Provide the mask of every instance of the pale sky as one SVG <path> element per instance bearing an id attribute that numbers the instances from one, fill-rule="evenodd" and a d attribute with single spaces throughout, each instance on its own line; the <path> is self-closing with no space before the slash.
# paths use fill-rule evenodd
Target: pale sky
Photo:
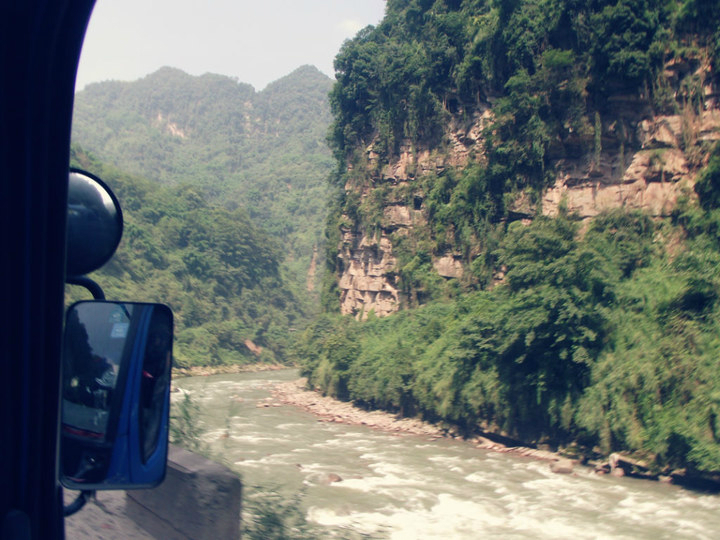
<path id="1" fill-rule="evenodd" d="M 176 67 L 194 76 L 209 72 L 225 75 L 253 85 L 258 92 L 269 83 L 286 75 L 302 65 L 312 64 L 329 76 L 334 77 L 333 60 L 343 42 L 369 24 L 377 25 L 384 16 L 385 0 L 97 0 L 85 40 L 75 89 L 80 90 L 88 83 L 109 80 L 134 81 L 164 66 Z"/>

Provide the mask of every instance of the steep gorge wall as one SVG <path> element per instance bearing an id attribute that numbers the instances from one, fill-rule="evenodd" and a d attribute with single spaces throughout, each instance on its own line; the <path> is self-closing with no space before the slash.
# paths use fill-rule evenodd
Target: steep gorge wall
<path id="1" fill-rule="evenodd" d="M 555 184 L 544 191 L 540 203 L 533 203 L 522 193 L 509 207 L 509 219 L 529 219 L 538 214 L 556 216 L 561 206 L 585 220 L 612 208 L 641 209 L 656 217 L 668 216 L 682 196 L 692 196 L 695 178 L 707 161 L 707 152 L 713 142 L 720 141 L 720 87 L 716 76 L 708 66 L 674 62 L 666 65 L 665 78 L 677 101 L 676 114 L 655 114 L 648 99 L 636 96 L 617 96 L 610 101 L 612 106 L 599 121 L 601 132 L 593 148 L 584 148 L 580 158 L 551 157 L 550 164 L 555 173 Z M 475 112 L 470 123 L 454 117 L 447 127 L 444 148 L 420 149 L 406 146 L 384 164 L 371 143 L 363 152 L 368 180 L 360 186 L 349 183 L 344 188 L 359 197 L 360 205 L 374 201 L 376 214 L 374 226 L 361 217 L 344 215 L 338 254 L 338 275 L 342 313 L 363 318 L 371 312 L 380 317 L 399 310 L 404 300 L 399 284 L 397 256 L 394 251 L 393 238 L 410 235 L 417 226 L 427 222 L 427 214 L 418 180 L 430 174 L 440 177 L 450 169 L 461 169 L 474 162 L 482 163 L 485 158 L 485 131 L 492 121 L 492 110 L 489 106 Z M 458 252 L 434 253 L 432 263 L 436 273 L 446 279 L 460 279 L 468 269 Z M 686 104 L 681 91 L 683 82 L 691 79 L 701 85 L 703 100 L 699 107 Z"/>

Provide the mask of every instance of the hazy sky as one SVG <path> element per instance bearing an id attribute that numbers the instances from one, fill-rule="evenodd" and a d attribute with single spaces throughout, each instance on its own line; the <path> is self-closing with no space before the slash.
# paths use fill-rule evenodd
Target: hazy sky
<path id="1" fill-rule="evenodd" d="M 384 15 L 385 0 L 97 0 L 85 40 L 77 81 L 78 91 L 88 83 L 106 80 L 136 80 L 164 66 L 176 67 L 196 76 L 209 72 L 235 77 L 241 82 L 251 83 L 259 92 L 269 83 L 288 74 L 301 65 L 314 65 L 329 76 L 334 76 L 332 62 L 342 43 L 368 24 L 376 25 Z"/>

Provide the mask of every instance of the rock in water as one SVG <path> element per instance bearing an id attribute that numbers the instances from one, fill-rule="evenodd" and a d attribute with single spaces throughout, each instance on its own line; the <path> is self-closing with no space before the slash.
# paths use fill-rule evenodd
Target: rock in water
<path id="1" fill-rule="evenodd" d="M 552 462 L 550 466 L 551 471 L 557 474 L 572 474 L 574 469 L 574 462 L 569 459 L 559 459 L 559 460 Z"/>
<path id="2" fill-rule="evenodd" d="M 342 478 L 338 475 L 334 473 L 329 473 L 326 477 L 326 482 L 329 484 L 342 481 Z"/>

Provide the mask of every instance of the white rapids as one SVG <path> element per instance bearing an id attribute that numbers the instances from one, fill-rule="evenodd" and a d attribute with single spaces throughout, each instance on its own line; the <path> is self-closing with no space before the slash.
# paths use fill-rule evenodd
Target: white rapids
<path id="1" fill-rule="evenodd" d="M 720 533 L 720 496 L 689 491 L 679 487 L 635 479 L 598 476 L 582 468 L 573 475 L 552 474 L 546 462 L 478 449 L 464 442 L 378 432 L 366 427 L 324 422 L 304 411 L 288 406 L 265 406 L 273 383 L 297 378 L 295 370 L 178 379 L 175 384 L 180 390 L 173 399 L 187 392 L 200 410 L 198 422 L 209 455 L 242 475 L 245 486 L 269 486 L 290 494 L 303 490 L 307 519 L 327 528 L 328 536 L 343 536 L 345 530 L 389 539 L 474 539 L 478 538 L 587 539 L 715 539 Z"/>

